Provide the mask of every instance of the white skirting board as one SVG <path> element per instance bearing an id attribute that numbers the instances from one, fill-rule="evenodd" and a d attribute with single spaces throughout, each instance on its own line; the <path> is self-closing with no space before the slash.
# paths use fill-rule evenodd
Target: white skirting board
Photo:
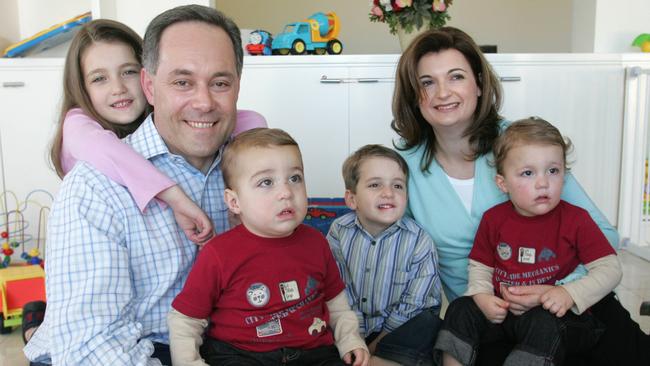
<path id="1" fill-rule="evenodd" d="M 643 220 L 640 226 L 640 233 L 638 241 L 627 238 L 623 238 L 621 245 L 621 249 L 633 254 L 645 260 L 650 261 L 650 221 Z"/>
<path id="2" fill-rule="evenodd" d="M 629 245 L 621 248 L 623 249 L 621 250 L 625 250 L 632 254 L 633 254 L 647 261 L 650 261 L 650 246 L 641 246 L 633 244 Z"/>

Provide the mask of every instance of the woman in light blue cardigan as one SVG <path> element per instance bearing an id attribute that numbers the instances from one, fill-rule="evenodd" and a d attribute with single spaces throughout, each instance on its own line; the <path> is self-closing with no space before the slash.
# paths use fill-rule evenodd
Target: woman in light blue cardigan
<path id="1" fill-rule="evenodd" d="M 408 188 L 410 213 L 432 236 L 438 251 L 441 278 L 446 296 L 451 301 L 465 293 L 468 280 L 468 258 L 482 214 L 489 208 L 507 200 L 507 196 L 498 189 L 494 181 L 495 169 L 491 164 L 493 142 L 507 124 L 498 113 L 501 103 L 501 91 L 500 82 L 476 44 L 466 33 L 451 27 L 428 31 L 415 39 L 401 57 L 398 65 L 393 103 L 393 121 L 391 126 L 402 138 L 397 147 L 409 165 L 410 173 Z M 633 365 L 650 359 L 650 340 L 630 318 L 628 313 L 613 296 L 608 296 L 592 308 L 597 317 L 606 324 L 607 330 L 601 338 L 605 351 L 598 355 L 597 362 L 625 364 L 628 359 Z M 587 210 L 606 236 L 613 247 L 617 249 L 619 238 L 617 232 L 593 203 L 572 175 L 568 173 L 561 198 Z M 549 288 L 544 286 L 513 287 L 512 293 L 504 295 L 514 309 L 525 311 L 540 304 L 539 298 Z M 585 268 L 580 268 L 569 277 L 581 276 Z"/>

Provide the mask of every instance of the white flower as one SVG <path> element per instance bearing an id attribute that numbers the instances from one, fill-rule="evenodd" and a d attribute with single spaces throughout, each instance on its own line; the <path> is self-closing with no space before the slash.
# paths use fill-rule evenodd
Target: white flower
<path id="1" fill-rule="evenodd" d="M 379 3 L 383 6 L 385 7 L 386 11 L 392 11 L 391 0 L 380 0 Z"/>

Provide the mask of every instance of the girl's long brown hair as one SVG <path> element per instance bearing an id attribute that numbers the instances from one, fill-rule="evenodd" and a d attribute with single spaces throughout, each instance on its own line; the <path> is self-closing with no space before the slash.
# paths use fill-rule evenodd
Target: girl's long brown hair
<path id="1" fill-rule="evenodd" d="M 51 145 L 50 156 L 51 161 L 59 177 L 63 178 L 64 174 L 61 161 L 61 154 L 63 138 L 63 126 L 66 114 L 71 108 L 80 108 L 89 116 L 100 124 L 103 128 L 114 132 L 120 138 L 132 133 L 140 125 L 152 108 L 147 107 L 142 115 L 130 124 L 123 125 L 111 123 L 101 116 L 93 106 L 85 86 L 81 62 L 84 51 L 93 44 L 99 42 L 121 42 L 130 47 L 139 63 L 142 64 L 142 38 L 128 26 L 115 21 L 104 19 L 98 19 L 85 24 L 74 37 L 67 53 L 64 69 L 63 80 L 63 97 L 56 132 Z"/>

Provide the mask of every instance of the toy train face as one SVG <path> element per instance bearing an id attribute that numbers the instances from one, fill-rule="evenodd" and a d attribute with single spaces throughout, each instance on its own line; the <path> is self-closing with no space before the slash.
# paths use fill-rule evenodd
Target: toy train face
<path id="1" fill-rule="evenodd" d="M 249 43 L 245 46 L 248 53 L 252 55 L 271 55 L 271 49 L 272 37 L 270 33 L 266 31 L 262 30 L 256 30 L 251 32 L 249 36 Z"/>

